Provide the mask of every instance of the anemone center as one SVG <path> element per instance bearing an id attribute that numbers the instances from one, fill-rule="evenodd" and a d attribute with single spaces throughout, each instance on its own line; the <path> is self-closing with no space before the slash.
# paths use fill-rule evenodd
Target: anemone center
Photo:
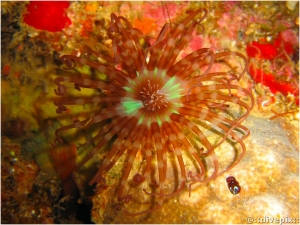
<path id="1" fill-rule="evenodd" d="M 168 101 L 168 94 L 163 93 L 159 84 L 153 84 L 148 78 L 147 83 L 147 85 L 143 87 L 141 91 L 140 92 L 141 100 L 145 109 L 151 111 L 155 111 L 155 110 L 167 107 Z"/>

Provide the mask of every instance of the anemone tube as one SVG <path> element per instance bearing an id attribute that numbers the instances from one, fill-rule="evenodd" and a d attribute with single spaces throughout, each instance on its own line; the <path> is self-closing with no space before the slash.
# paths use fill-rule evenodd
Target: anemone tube
<path id="1" fill-rule="evenodd" d="M 208 12 L 205 8 L 190 12 L 180 24 L 165 24 L 154 44 L 150 45 L 147 39 L 138 29 L 133 28 L 126 18 L 111 13 L 111 23 L 107 33 L 112 40 L 113 57 L 110 58 L 99 53 L 86 46 L 84 54 L 80 57 L 72 55 L 64 55 L 60 58 L 68 69 L 74 69 L 78 63 L 82 65 L 87 65 L 107 75 L 108 79 L 104 81 L 86 78 L 68 77 L 59 77 L 54 80 L 57 85 L 55 92 L 61 98 L 55 102 L 59 114 L 67 110 L 67 105 L 74 105 L 93 104 L 101 106 L 98 112 L 81 121 L 76 120 L 73 124 L 59 128 L 56 132 L 56 142 L 64 142 L 61 132 L 75 128 L 83 128 L 103 122 L 107 122 L 102 130 L 83 145 L 95 144 L 93 148 L 77 166 L 73 174 L 74 180 L 80 189 L 80 185 L 75 175 L 108 141 L 113 143 L 94 177 L 90 180 L 89 185 L 105 181 L 104 177 L 126 151 L 127 163 L 121 178 L 117 194 L 118 200 L 124 203 L 130 203 L 133 199 L 131 194 L 124 194 L 129 180 L 137 186 L 146 181 L 150 183 L 153 170 L 158 174 L 155 181 L 158 191 L 150 192 L 144 188 L 144 193 L 154 199 L 155 205 L 137 212 L 129 212 L 128 207 L 124 207 L 125 212 L 131 215 L 138 215 L 155 211 L 162 206 L 164 199 L 179 194 L 188 183 L 190 191 L 192 185 L 197 182 L 206 183 L 213 180 L 233 167 L 244 157 L 246 150 L 244 140 L 251 132 L 241 124 L 248 116 L 253 106 L 253 96 L 248 90 L 239 86 L 240 79 L 248 70 L 248 59 L 240 53 L 227 51 L 215 53 L 209 48 L 199 49 L 180 59 L 179 54 L 189 42 L 193 31 L 199 26 L 204 30 L 200 23 L 206 18 Z M 223 171 L 219 171 L 219 163 L 215 151 L 225 140 L 229 140 L 240 146 L 241 152 L 233 163 Z M 168 169 L 167 155 L 173 155 L 177 161 L 180 169 L 180 181 L 176 190 L 172 193 L 165 193 L 166 173 Z M 67 95 L 67 87 L 62 83 L 73 83 L 78 91 L 84 88 L 105 90 L 102 95 L 90 97 L 78 98 Z M 204 121 L 214 129 L 218 130 L 221 137 L 217 143 L 212 143 L 195 121 Z M 229 58 L 240 60 L 241 69 L 235 69 L 228 67 L 228 71 L 219 71 L 220 66 Z M 140 173 L 132 174 L 131 170 L 135 163 L 140 163 L 136 156 L 139 151 L 142 155 L 144 163 Z M 196 169 L 187 171 L 183 155 L 187 155 L 194 160 Z M 228 111 L 233 104 L 243 108 L 243 112 L 236 116 L 228 115 Z M 209 158 L 213 163 L 213 172 L 209 174 L 205 163 Z M 183 129 L 197 137 L 199 141 L 192 140 L 184 134 Z M 240 92 L 251 104 L 241 99 Z M 172 146 L 173 152 L 167 151 L 167 145 Z M 156 160 L 157 168 L 153 168 L 152 160 Z M 145 45 L 141 44 L 140 40 L 144 40 Z"/>

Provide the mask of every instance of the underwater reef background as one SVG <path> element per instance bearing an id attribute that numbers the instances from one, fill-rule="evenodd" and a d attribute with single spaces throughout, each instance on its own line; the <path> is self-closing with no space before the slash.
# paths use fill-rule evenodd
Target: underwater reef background
<path id="1" fill-rule="evenodd" d="M 1 2 L 1 223 L 202 223 L 247 223 L 247 218 L 299 218 L 299 3 L 295 1 L 269 2 L 76 2 Z M 132 217 L 117 209 L 114 200 L 117 187 L 113 183 L 105 187 L 98 185 L 84 188 L 86 199 L 79 199 L 77 188 L 71 177 L 71 173 L 84 156 L 76 148 L 73 143 L 55 149 L 53 143 L 55 130 L 68 124 L 72 119 L 70 111 L 65 115 L 57 114 L 54 102 L 57 98 L 53 90 L 57 88 L 54 82 L 55 77 L 74 74 L 60 61 L 60 56 L 67 54 L 80 55 L 85 45 L 103 52 L 110 52 L 112 42 L 108 35 L 111 13 L 124 16 L 134 27 L 140 30 L 152 41 L 158 36 L 163 25 L 170 22 L 175 24 L 184 19 L 189 11 L 206 8 L 209 12 L 207 18 L 201 23 L 204 28 L 204 33 L 199 29 L 193 32 L 191 41 L 182 53 L 182 57 L 200 48 L 210 48 L 217 52 L 227 50 L 240 52 L 249 58 L 249 71 L 241 82 L 254 95 L 255 105 L 250 115 L 242 124 L 250 129 L 251 135 L 244 141 L 247 149 L 246 154 L 242 161 L 230 171 L 208 183 L 194 185 L 189 198 L 189 189 L 185 188 L 179 195 L 166 200 L 160 210 L 149 214 Z M 99 165 L 100 153 L 80 172 L 84 182 L 88 183 Z M 240 193 L 233 195 L 228 189 L 226 180 L 227 176 L 234 176 L 241 187 Z M 76 72 L 86 75 L 101 78 L 102 74 L 85 65 Z M 219 150 L 220 155 L 233 147 L 226 142 Z M 235 155 L 227 155 L 218 163 L 226 165 Z M 117 176 L 121 169 L 117 167 L 110 175 Z M 172 187 L 172 172 L 166 178 Z M 87 106 L 82 106 L 76 113 L 85 110 Z M 84 137 L 89 138 L 88 131 Z M 74 140 L 77 134 L 73 132 Z"/>

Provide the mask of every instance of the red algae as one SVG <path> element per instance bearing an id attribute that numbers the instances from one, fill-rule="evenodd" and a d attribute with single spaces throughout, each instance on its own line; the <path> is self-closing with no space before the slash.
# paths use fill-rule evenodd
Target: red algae
<path id="1" fill-rule="evenodd" d="M 275 58 L 277 54 L 277 49 L 271 44 L 261 44 L 255 41 L 251 42 L 253 43 L 247 45 L 246 49 L 248 56 L 248 57 L 255 58 L 259 58 L 264 59 L 271 60 Z"/>
<path id="2" fill-rule="evenodd" d="M 249 69 L 249 73 L 253 79 L 256 83 L 260 83 L 268 87 L 273 94 L 279 92 L 286 96 L 290 94 L 296 96 L 295 100 L 297 105 L 299 105 L 299 96 L 298 98 L 299 91 L 298 84 L 293 75 L 294 71 L 293 66 L 291 59 L 295 51 L 296 46 L 293 43 L 293 37 L 291 32 L 287 32 L 283 31 L 275 37 L 273 42 L 268 42 L 265 38 L 261 38 L 259 42 L 254 41 L 246 45 L 246 50 L 248 57 L 253 59 L 260 64 L 264 62 L 269 62 L 270 64 L 269 69 L 264 69 L 260 66 L 254 66 L 254 63 L 251 63 Z"/>
<path id="3" fill-rule="evenodd" d="M 276 80 L 273 74 L 267 73 L 266 74 L 263 70 L 255 68 L 252 66 L 250 66 L 249 71 L 252 77 L 255 82 L 260 83 L 264 85 L 269 87 L 270 91 L 275 94 L 277 91 L 283 93 L 281 94 L 287 95 L 290 93 L 295 95 L 296 96 L 297 96 L 299 91 L 297 86 L 290 83 L 286 83 L 282 82 Z"/>
<path id="4" fill-rule="evenodd" d="M 289 43 L 284 41 L 280 35 L 278 35 L 274 41 L 273 43 L 264 43 L 267 41 L 263 40 L 262 43 L 261 43 L 254 41 L 247 45 L 246 50 L 248 57 L 253 58 L 257 58 L 261 59 L 272 60 L 276 58 L 277 56 L 281 55 L 281 57 L 283 57 L 283 53 L 282 55 L 280 49 L 283 47 L 283 49 L 288 55 L 292 55 L 294 52 L 292 45 Z"/>
<path id="5" fill-rule="evenodd" d="M 31 26 L 37 29 L 44 30 L 52 32 L 57 32 L 67 27 L 71 24 L 71 20 L 67 17 L 65 11 L 69 6 L 70 3 L 65 1 L 57 2 L 41 1 L 43 2 L 35 2 L 31 1 L 27 6 L 27 10 L 28 12 L 29 13 L 24 15 L 24 22 L 30 26 Z"/>

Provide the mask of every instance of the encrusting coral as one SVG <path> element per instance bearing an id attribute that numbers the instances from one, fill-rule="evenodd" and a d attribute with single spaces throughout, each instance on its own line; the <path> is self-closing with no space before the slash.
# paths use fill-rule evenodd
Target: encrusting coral
<path id="1" fill-rule="evenodd" d="M 94 147 L 77 166 L 73 174 L 74 179 L 78 187 L 82 192 L 82 185 L 77 174 L 84 164 L 105 147 L 109 149 L 98 170 L 88 185 L 99 183 L 104 186 L 107 184 L 106 175 L 126 153 L 127 162 L 119 184 L 117 196 L 119 201 L 127 204 L 133 201 L 139 202 L 133 191 L 137 185 L 148 183 L 148 188 L 144 185 L 143 191 L 148 203 L 139 211 L 131 212 L 128 206 L 119 205 L 128 215 L 138 215 L 155 211 L 161 207 L 165 199 L 179 194 L 184 188 L 189 183 L 189 190 L 194 183 L 207 183 L 234 167 L 245 155 L 246 148 L 243 140 L 251 134 L 248 129 L 240 124 L 248 117 L 254 102 L 251 92 L 240 86 L 239 82 L 242 76 L 246 73 L 248 66 L 247 58 L 240 53 L 228 51 L 216 53 L 208 48 L 201 48 L 183 57 L 179 57 L 181 52 L 189 42 L 191 35 L 198 25 L 204 33 L 204 27 L 200 24 L 206 17 L 208 12 L 205 8 L 193 11 L 189 11 L 187 17 L 179 24 L 165 24 L 155 42 L 151 45 L 142 32 L 134 28 L 125 17 L 111 14 L 111 23 L 107 33 L 112 40 L 113 58 L 99 53 L 86 46 L 82 56 L 64 55 L 60 58 L 69 70 L 76 68 L 77 64 L 86 65 L 105 74 L 104 79 L 96 79 L 84 77 L 59 77 L 54 80 L 58 87 L 54 92 L 62 98 L 56 100 L 57 112 L 60 114 L 68 110 L 67 105 L 78 105 L 93 104 L 98 107 L 98 112 L 89 114 L 85 120 L 75 119 L 73 124 L 61 127 L 56 132 L 56 138 L 55 145 L 59 143 L 65 143 L 65 138 L 62 133 L 73 128 L 80 129 L 99 124 L 99 131 L 89 140 L 77 147 L 80 148 L 90 145 Z M 233 162 L 225 168 L 221 167 L 215 150 L 224 142 L 228 142 L 240 149 Z M 180 175 L 175 175 L 178 183 L 176 190 L 171 193 L 167 193 L 166 177 L 167 171 L 173 166 L 168 164 L 168 157 L 175 157 L 179 166 Z M 78 91 L 82 89 L 88 89 L 99 90 L 96 96 L 80 97 L 68 94 L 66 83 L 73 83 Z M 132 172 L 133 165 L 141 165 L 140 172 L 136 173 Z M 216 138 L 206 137 L 207 130 L 211 130 Z M 230 109 L 240 107 L 238 112 Z M 234 60 L 236 67 L 231 66 Z"/>

